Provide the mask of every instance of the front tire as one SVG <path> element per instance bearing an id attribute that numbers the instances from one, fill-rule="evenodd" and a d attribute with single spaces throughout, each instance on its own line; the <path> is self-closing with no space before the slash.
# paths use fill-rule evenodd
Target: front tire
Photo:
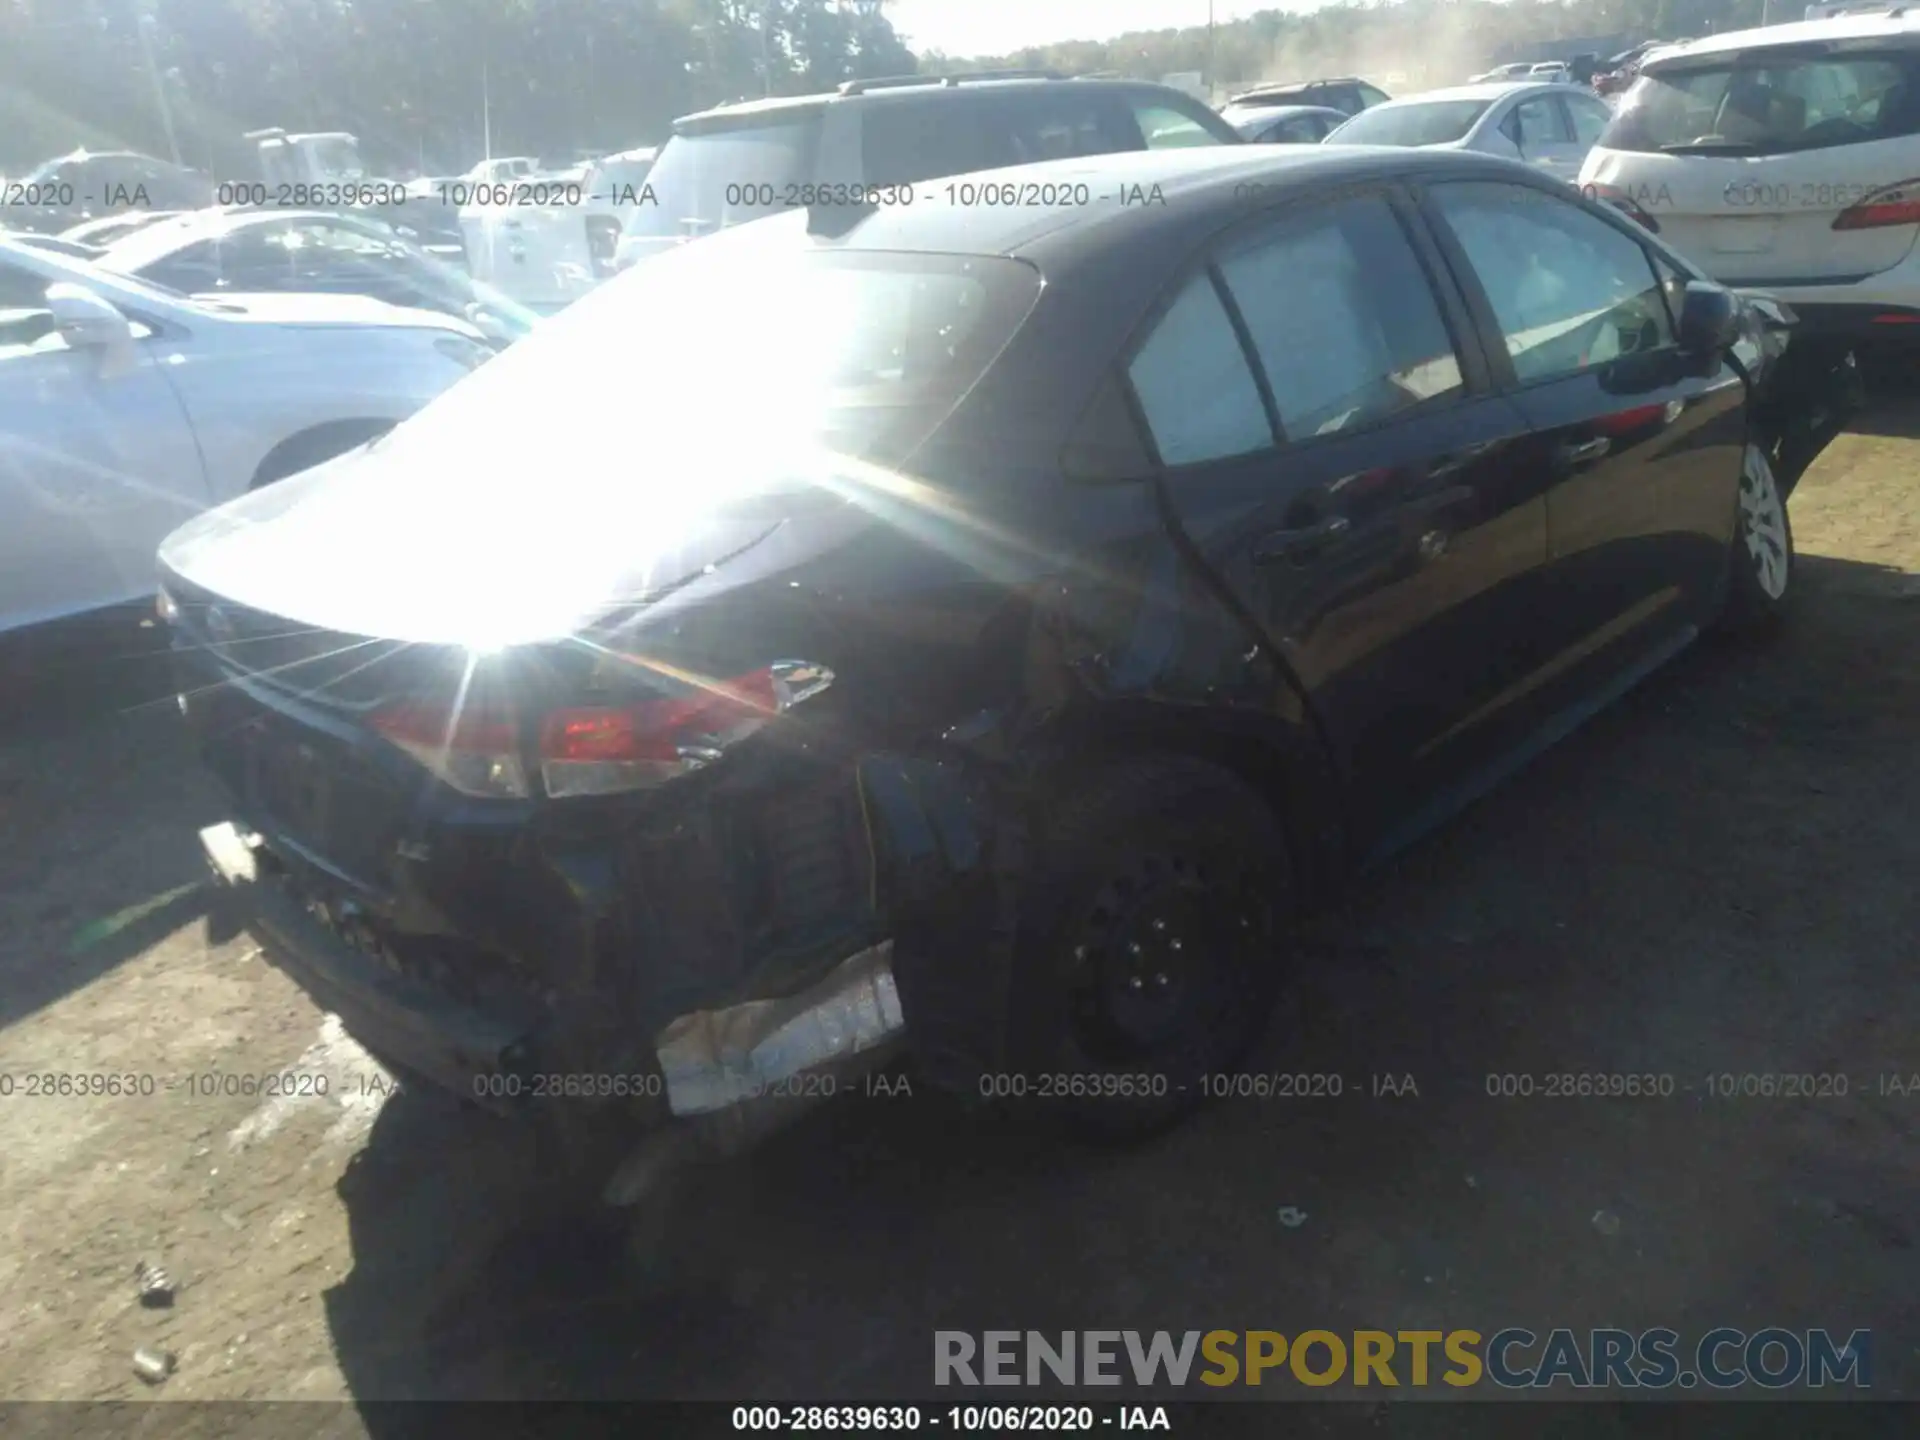
<path id="1" fill-rule="evenodd" d="M 1732 631 L 1755 631 L 1779 623 L 1790 599 L 1794 574 L 1794 548 L 1791 526 L 1769 457 L 1760 445 L 1749 442 L 1743 456 L 1736 527 L 1730 558 L 1729 592 L 1723 625 Z"/>
<path id="2" fill-rule="evenodd" d="M 1235 1067 L 1263 1031 L 1283 980 L 1285 932 L 1294 911 L 1294 889 L 1284 830 L 1273 810 L 1229 772 L 1199 760 L 1162 756 L 1126 760 L 1095 774 L 1046 824 L 1023 909 L 1028 917 L 1015 996 L 1015 1055 L 1028 1058 L 1008 1079 L 1009 1096 L 1024 1108 L 1033 1103 L 1079 1134 L 1107 1140 L 1141 1140 L 1168 1128 L 1206 1098 L 1210 1079 Z"/>

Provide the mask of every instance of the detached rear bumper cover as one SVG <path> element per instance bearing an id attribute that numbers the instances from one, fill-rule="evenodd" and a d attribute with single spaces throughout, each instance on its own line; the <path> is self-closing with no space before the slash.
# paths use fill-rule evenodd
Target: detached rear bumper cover
<path id="1" fill-rule="evenodd" d="M 263 944 L 263 954 L 327 1010 L 339 1015 L 349 1032 L 379 1056 L 390 1057 L 454 1093 L 490 1103 L 483 1077 L 508 1073 L 524 1047 L 531 1024 L 517 1025 L 454 1002 L 428 987 L 394 973 L 344 942 L 307 914 L 299 902 L 258 865 L 253 845 L 234 824 L 224 823 L 200 831 L 200 840 L 215 880 Z M 490 1108 L 509 1110 L 508 1101 L 493 1099 Z"/>

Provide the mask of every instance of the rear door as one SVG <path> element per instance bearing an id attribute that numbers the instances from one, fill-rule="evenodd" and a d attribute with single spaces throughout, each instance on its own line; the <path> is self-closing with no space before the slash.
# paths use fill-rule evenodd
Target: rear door
<path id="1" fill-rule="evenodd" d="M 1662 238 L 1728 284 L 1780 286 L 1855 283 L 1905 260 L 1920 233 L 1910 208 L 1876 225 L 1835 229 L 1842 213 L 1878 189 L 1920 179 L 1920 53 L 1910 50 L 1832 52 L 1775 48 L 1655 64 L 1629 91 L 1585 167 L 1583 182 L 1620 189 L 1658 221 Z"/>
<path id="2" fill-rule="evenodd" d="M 1358 824 L 1375 831 L 1471 764 L 1466 748 L 1439 741 L 1461 716 L 1493 701 L 1540 660 L 1539 587 L 1545 555 L 1544 499 L 1512 456 L 1526 444 L 1526 422 L 1510 402 L 1485 391 L 1483 361 L 1452 291 L 1435 287 L 1436 262 L 1420 248 L 1418 223 L 1387 194 L 1375 191 L 1280 213 L 1236 234 L 1182 285 L 1129 364 L 1130 383 L 1164 469 L 1165 494 L 1184 531 L 1299 677 L 1359 798 Z M 1478 747 L 1501 726 L 1468 737 Z"/>
<path id="3" fill-rule="evenodd" d="M 1523 184 L 1463 180 L 1431 184 L 1425 192 L 1430 215 L 1483 327 L 1502 341 L 1492 368 L 1538 436 L 1531 457 L 1546 484 L 1550 579 L 1544 602 L 1552 633 L 1550 662 L 1530 683 L 1539 688 L 1594 661 L 1601 671 L 1630 666 L 1703 624 L 1714 603 L 1731 536 L 1745 428 L 1745 387 L 1730 367 L 1690 365 L 1676 350 L 1665 276 L 1635 227 L 1566 197 Z"/>

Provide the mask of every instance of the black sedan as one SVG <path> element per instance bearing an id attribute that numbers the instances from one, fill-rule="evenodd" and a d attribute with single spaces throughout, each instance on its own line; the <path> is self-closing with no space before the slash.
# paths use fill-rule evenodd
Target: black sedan
<path id="1" fill-rule="evenodd" d="M 386 1062 L 486 1106 L 638 1144 L 610 1191 L 627 1199 L 681 1147 L 736 1144 L 905 1043 L 924 1078 L 971 1096 L 1015 1096 L 1092 1127 L 1137 1134 L 1196 1104 L 1254 1040 L 1289 977 L 1290 923 L 1350 874 L 1455 810 L 1705 631 L 1774 621 L 1794 590 L 1787 491 L 1832 427 L 1846 372 L 1791 371 L 1784 311 L 1730 294 L 1619 214 L 1515 163 L 1459 153 L 1223 147 L 1078 159 L 982 177 L 981 190 L 1061 195 L 1059 208 L 948 204 L 794 212 L 684 247 L 607 285 L 370 447 L 214 511 L 172 536 L 160 556 L 187 717 L 233 808 L 202 844 L 269 953 Z"/>
<path id="2" fill-rule="evenodd" d="M 471 322 L 499 346 L 523 337 L 539 317 L 432 255 L 382 222 L 332 212 L 210 209 L 155 222 L 106 246 L 96 263 L 188 294 L 290 292 L 364 295 L 398 305 L 453 314 Z"/>

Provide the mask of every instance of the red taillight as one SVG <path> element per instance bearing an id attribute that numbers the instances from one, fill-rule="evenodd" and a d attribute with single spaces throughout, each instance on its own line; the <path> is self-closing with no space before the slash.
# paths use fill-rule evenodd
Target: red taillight
<path id="1" fill-rule="evenodd" d="M 654 786 L 708 765 L 799 702 L 827 688 L 834 678 L 830 669 L 801 662 L 784 662 L 710 686 L 687 697 L 649 699 L 625 705 L 569 708 L 550 713 L 543 723 L 538 751 L 546 793 L 556 797 L 613 793 Z"/>
<path id="2" fill-rule="evenodd" d="M 830 686 L 834 674 L 823 667 L 800 662 L 782 662 L 681 697 L 644 699 L 626 704 L 563 708 L 549 712 L 540 722 L 534 751 L 546 794 L 556 797 L 608 794 L 649 787 L 702 768 L 796 704 Z M 529 795 L 519 718 L 504 710 L 464 705 L 457 720 L 433 703 L 408 702 L 383 709 L 372 717 L 371 726 L 459 791 L 476 796 L 523 798 Z"/>
<path id="3" fill-rule="evenodd" d="M 1920 178 L 1914 178 L 1871 192 L 1855 204 L 1839 214 L 1831 226 L 1836 232 L 1913 225 L 1920 225 Z"/>
<path id="4" fill-rule="evenodd" d="M 456 711 L 434 702 L 405 701 L 384 708 L 369 717 L 372 728 L 404 750 L 453 788 L 476 797 L 526 798 L 530 792 L 521 755 L 520 725 L 517 717 L 503 708 L 463 702 Z"/>

